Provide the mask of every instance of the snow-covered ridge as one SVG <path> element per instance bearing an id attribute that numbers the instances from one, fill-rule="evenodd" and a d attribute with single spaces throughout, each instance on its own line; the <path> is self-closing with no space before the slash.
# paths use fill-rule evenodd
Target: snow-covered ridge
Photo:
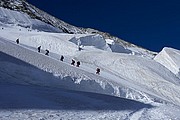
<path id="1" fill-rule="evenodd" d="M 26 13 L 33 19 L 38 19 L 34 21 L 40 20 L 55 27 L 61 29 L 58 31 L 63 31 L 64 33 L 77 34 L 87 33 L 88 34 L 99 34 L 105 38 L 103 39 L 110 39 L 114 41 L 115 43 L 111 48 L 113 52 L 122 52 L 124 50 L 123 52 L 129 53 L 131 53 L 135 55 L 143 56 L 151 58 L 155 58 L 154 57 L 157 53 L 142 48 L 132 44 L 125 41 L 116 37 L 110 35 L 110 34 L 96 30 L 88 28 L 82 28 L 76 27 L 54 17 L 39 9 L 34 6 L 27 3 L 26 1 L 22 0 L 4 0 L 0 1 L 0 6 L 13 10 L 14 10 Z M 38 27 L 36 22 L 35 22 L 36 24 L 34 25 L 37 30 Z M 40 26 L 39 24 L 40 30 L 43 30 L 44 27 L 41 28 L 41 24 Z M 121 49 L 121 51 L 119 51 L 115 50 L 116 48 Z M 47 29 L 44 30 L 47 31 Z M 57 31 L 56 28 L 55 31 Z M 50 30 L 52 30 L 51 28 Z"/>
<path id="2" fill-rule="evenodd" d="M 58 29 L 54 27 L 39 20 L 30 18 L 27 14 L 21 12 L 15 11 L 14 11 L 0 7 L 0 24 L 3 26 L 1 27 L 6 26 L 13 27 L 17 26 L 27 28 L 30 30 L 46 31 L 49 32 L 63 32 Z"/>
<path id="3" fill-rule="evenodd" d="M 180 51 L 172 48 L 165 47 L 154 59 L 155 60 L 166 67 L 167 68 L 175 74 L 177 75 L 180 71 Z"/>
<path id="4" fill-rule="evenodd" d="M 29 4 L 24 0 L 1 0 L 0 2 L 0 6 L 4 8 L 7 8 L 13 10 L 22 12 L 26 13 L 33 19 L 37 19 L 41 21 L 51 25 L 55 27 L 60 29 L 60 31 L 62 31 L 66 33 L 76 34 L 77 33 L 83 33 L 82 30 L 81 30 L 77 27 L 73 26 L 58 19 L 37 8 L 34 6 Z"/>

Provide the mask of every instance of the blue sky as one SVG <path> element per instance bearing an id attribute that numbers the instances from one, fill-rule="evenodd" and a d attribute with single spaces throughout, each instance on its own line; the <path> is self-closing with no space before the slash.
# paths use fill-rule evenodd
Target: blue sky
<path id="1" fill-rule="evenodd" d="M 46 0 L 26 0 L 30 3 L 52 15 L 70 24 L 80 27 L 87 27 L 96 29 L 102 31 L 107 32 L 124 40 L 153 51 L 160 51 L 164 47 L 172 47 L 180 50 L 180 0 L 50 0 L 52 1 Z"/>

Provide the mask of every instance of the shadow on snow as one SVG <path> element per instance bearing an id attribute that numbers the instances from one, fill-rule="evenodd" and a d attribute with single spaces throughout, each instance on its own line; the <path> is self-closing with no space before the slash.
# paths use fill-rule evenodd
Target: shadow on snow
<path id="1" fill-rule="evenodd" d="M 117 111 L 126 110 L 130 110 L 135 111 L 139 110 L 143 108 L 150 108 L 153 106 L 136 101 L 102 94 L 76 91 L 72 90 L 68 90 L 59 85 L 60 86 L 51 86 L 51 82 L 54 82 L 54 84 L 61 81 L 61 79 L 57 77 L 53 76 L 53 74 L 43 71 L 34 66 L 27 63 L 9 55 L 2 52 L 0 52 L 0 62 L 5 64 L 1 65 L 0 66 L 0 110 L 11 109 L 40 109 L 63 110 L 119 110 Z M 18 67 L 24 67 L 20 72 L 16 73 L 17 72 L 15 68 L 5 68 L 7 63 Z M 15 69 L 13 73 L 11 69 Z M 69 78 L 66 76 L 65 80 Z M 8 72 L 8 70 L 11 71 L 12 72 Z M 49 86 L 46 84 L 50 84 Z M 19 70 L 21 69 L 16 68 Z M 40 82 L 37 81 L 40 80 Z"/>

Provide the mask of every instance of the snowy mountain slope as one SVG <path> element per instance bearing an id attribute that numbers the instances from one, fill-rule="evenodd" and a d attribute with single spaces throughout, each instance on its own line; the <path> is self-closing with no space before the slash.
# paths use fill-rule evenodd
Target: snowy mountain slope
<path id="1" fill-rule="evenodd" d="M 22 44 L 18 45 L 12 42 L 5 40 L 1 38 L 0 41 L 0 65 L 1 63 L 0 70 L 0 95 L 1 99 L 0 104 L 1 107 L 0 112 L 0 118 L 3 119 L 68 119 L 66 118 L 72 119 L 109 119 L 146 119 L 176 119 L 180 118 L 179 114 L 180 108 L 176 106 L 169 104 L 164 105 L 162 104 L 157 104 L 153 103 L 156 107 L 133 101 L 126 99 L 112 97 L 104 95 L 96 94 L 95 93 L 112 94 L 115 89 L 112 87 L 120 86 L 120 94 L 125 97 L 131 96 L 131 99 L 142 100 L 144 93 L 138 92 L 132 89 L 128 89 L 124 86 L 116 83 L 112 81 L 106 76 L 109 74 L 102 70 L 101 76 L 93 74 L 90 68 L 89 68 L 87 73 L 84 68 L 93 66 L 92 64 L 89 66 L 82 61 L 82 67 L 78 68 L 70 65 L 66 61 L 62 62 L 58 61 L 50 56 L 46 56 L 40 53 L 32 51 L 33 49 L 27 47 Z M 81 91 L 96 92 L 94 93 L 90 93 L 73 91 L 66 90 L 64 89 L 69 89 Z M 111 77 L 116 78 L 112 74 Z M 119 79 L 120 82 L 124 79 Z M 102 52 L 101 50 L 98 52 Z M 106 77 L 106 79 L 102 77 Z M 148 97 L 147 95 L 144 97 Z M 133 87 L 134 85 L 130 86 Z"/>
<path id="2" fill-rule="evenodd" d="M 48 96 L 44 96 L 43 94 L 48 94 L 44 92 L 50 92 L 55 97 L 50 97 L 51 99 L 57 99 L 57 98 L 56 94 L 60 94 L 59 98 L 63 97 L 67 97 L 73 99 L 77 101 L 80 101 L 79 106 L 80 104 L 79 108 L 74 108 L 74 109 L 100 109 L 98 110 L 105 109 L 117 109 L 134 109 L 132 108 L 128 108 L 131 106 L 124 108 L 123 108 L 122 104 L 118 107 L 113 105 L 122 103 L 124 101 L 128 102 L 133 103 L 138 106 L 135 106 L 138 108 L 152 106 L 150 105 L 145 105 L 145 104 L 126 99 L 120 98 L 104 95 L 92 93 L 80 92 L 67 90 L 68 86 L 72 87 L 67 81 L 72 80 L 69 75 L 68 77 L 65 82 L 66 82 L 66 89 L 61 88 L 62 84 L 59 84 L 62 78 L 58 78 L 47 72 L 43 71 L 37 67 L 27 63 L 14 57 L 9 55 L 2 52 L 0 52 L 1 57 L 0 59 L 1 67 L 0 71 L 1 79 L 0 83 L 1 87 L 1 93 L 0 95 L 8 95 L 6 96 L 1 96 L 1 101 L 0 100 L 1 109 L 14 108 L 18 108 L 23 109 L 25 106 L 25 108 L 54 109 L 62 109 L 61 107 L 64 109 L 73 109 L 73 108 L 73 106 L 65 106 L 69 103 L 65 104 L 62 104 L 59 108 L 57 102 L 54 100 L 56 104 L 46 103 L 47 102 L 51 102 L 47 100 Z M 100 105 L 98 108 L 98 105 L 100 101 L 98 103 L 98 97 L 100 100 L 102 96 L 103 100 L 102 102 L 107 100 L 108 102 L 108 99 L 103 99 L 109 97 L 109 101 L 115 99 L 114 103 L 109 103 L 109 105 L 105 103 L 101 103 L 103 104 L 101 105 L 106 104 L 106 107 Z M 29 96 L 34 96 L 34 100 L 33 98 L 35 104 L 31 104 L 34 102 L 30 102 L 28 94 L 25 92 L 27 92 L 31 95 Z M 83 108 L 82 104 L 80 105 L 81 101 L 82 103 L 86 102 L 91 102 L 89 106 L 89 104 L 83 104 L 87 107 Z M 11 97 L 10 94 L 15 94 L 16 97 L 12 96 L 12 98 L 8 100 L 6 97 Z M 7 102 L 2 99 L 3 98 L 9 102 L 11 102 L 11 104 L 7 104 Z M 119 99 L 121 103 L 116 103 L 115 101 Z M 21 102 L 22 98 L 27 100 L 23 102 Z M 8 90 L 7 91 L 8 87 L 13 90 Z M 36 104 L 41 101 L 42 104 Z M 91 108 L 91 104 L 95 107 Z M 54 84 L 55 79 L 56 80 L 56 84 Z M 29 89 L 30 91 L 34 90 L 33 92 L 29 92 Z M 94 98 L 93 97 L 97 99 L 90 99 L 90 98 Z M 79 98 L 75 97 L 77 96 L 81 97 Z M 64 67 L 60 69 L 65 69 L 65 68 Z M 65 67 L 67 68 L 66 69 L 70 69 L 70 68 Z M 93 88 L 96 89 L 97 86 Z M 42 57 L 41 55 L 38 57 Z M 22 96 L 22 94 L 24 95 L 26 96 Z M 37 99 L 37 98 L 41 98 L 41 99 Z M 73 71 L 68 71 L 71 72 Z M 8 93 L 3 93 L 6 92 Z M 82 97 L 84 96 L 85 98 Z M 84 99 L 79 99 L 82 98 Z M 16 102 L 19 101 L 18 103 Z M 89 99 L 88 98 L 89 95 Z"/>
<path id="3" fill-rule="evenodd" d="M 78 53 L 78 46 L 79 42 L 83 50 L 84 48 L 85 50 L 85 46 L 94 47 L 94 49 L 96 48 L 107 51 L 111 51 L 111 50 L 104 40 L 100 35 L 84 34 L 79 34 L 73 35 L 75 34 L 57 33 L 48 33 L 44 32 L 28 31 L 25 29 L 23 29 L 20 31 L 14 28 L 15 29 L 8 28 L 4 28 L 6 29 L 0 30 L 2 32 L 0 33 L 1 37 L 14 41 L 18 38 L 20 39 L 20 43 L 36 49 L 37 47 L 41 45 L 43 50 L 47 49 L 51 51 L 50 52 L 62 55 L 76 55 L 74 54 Z M 11 34 L 11 36 L 8 35 Z M 45 41 L 48 40 L 48 42 Z M 90 51 L 92 49 L 91 47 Z M 71 42 L 68 42 L 69 41 Z"/>
<path id="4" fill-rule="evenodd" d="M 127 42 L 116 37 L 110 35 L 110 34 L 96 30 L 88 28 L 80 28 L 73 26 L 58 19 L 40 10 L 34 6 L 27 3 L 26 1 L 22 0 L 4 0 L 0 1 L 0 6 L 4 7 L 2 8 L 7 8 L 11 10 L 19 11 L 27 14 L 31 17 L 30 21 L 33 21 L 33 26 L 29 25 L 21 25 L 22 23 L 20 25 L 25 27 L 29 26 L 33 27 L 35 29 L 37 29 L 41 31 L 44 29 L 44 31 L 47 31 L 47 29 L 46 28 L 50 26 L 45 24 L 40 23 L 39 28 L 37 27 L 39 23 L 40 22 L 34 22 L 39 20 L 60 29 L 59 31 L 61 32 L 62 31 L 65 33 L 75 34 L 80 33 L 80 34 L 84 33 L 91 34 L 100 34 L 105 39 L 109 39 L 115 42 L 114 43 L 113 45 L 110 45 L 113 52 L 117 52 L 120 53 L 124 52 L 124 50 L 129 53 L 136 55 L 149 57 L 150 59 L 155 57 L 154 56 L 158 53 L 150 51 Z M 53 28 L 54 31 L 58 32 L 58 30 L 56 29 L 54 30 Z M 52 31 L 52 28 L 50 27 L 51 28 L 49 31 Z M 42 27 L 40 27 L 41 24 Z M 121 48 L 120 49 L 120 50 L 117 49 Z M 31 20 L 34 19 L 36 20 Z M 17 23 L 19 23 L 18 21 Z M 44 28 L 45 25 L 45 29 Z M 31 30 L 32 28 L 30 29 Z"/>
<path id="5" fill-rule="evenodd" d="M 29 84 L 29 83 L 33 84 L 49 86 L 53 87 L 57 87 L 75 90 L 92 92 L 106 94 L 125 97 L 128 96 L 128 92 L 129 90 L 135 93 L 134 94 L 134 95 L 129 97 L 135 98 L 137 96 L 146 98 L 144 100 L 148 101 L 145 94 L 139 92 L 130 88 L 126 88 L 126 86 L 121 86 L 120 82 L 119 84 L 118 84 L 114 82 L 94 74 L 95 71 L 92 69 L 88 69 L 88 72 L 83 69 L 78 69 L 75 67 L 70 66 L 70 62 L 65 64 L 60 62 L 55 59 L 53 59 L 41 54 L 40 55 L 35 52 L 34 52 L 27 50 L 20 46 L 17 46 L 12 43 L 7 41 L 1 40 L 2 43 L 0 48 L 2 52 L 15 57 L 32 65 L 55 76 L 56 79 L 53 79 L 40 73 L 39 72 L 38 78 L 43 78 L 38 80 L 38 82 L 35 78 L 33 81 L 29 80 L 27 76 L 30 78 L 34 77 L 33 76 L 37 77 L 36 73 L 31 77 L 25 74 L 33 72 L 31 71 L 24 71 L 25 77 L 25 79 L 20 81 L 12 81 L 10 82 L 21 84 Z M 5 67 L 3 68 L 2 68 L 5 73 L 8 72 L 9 67 Z M 13 69 L 11 74 L 16 74 L 14 73 L 19 70 Z M 51 83 L 50 84 L 48 79 L 50 79 Z M 22 78 L 18 78 L 16 79 L 20 79 Z M 5 47 L 8 46 L 10 47 Z"/>
<path id="6" fill-rule="evenodd" d="M 17 53 L 10 52 L 4 51 L 9 54 L 29 63 L 45 71 L 52 73 L 56 76 L 60 76 L 66 79 L 65 76 L 71 76 L 73 80 L 75 78 L 75 83 L 80 83 L 84 80 L 95 80 L 95 85 L 104 84 L 99 86 L 101 90 L 97 90 L 92 87 L 88 86 L 89 82 L 82 83 L 82 87 L 86 86 L 85 88 L 81 89 L 74 87 L 74 83 L 70 83 L 72 84 L 71 88 L 81 90 L 101 93 L 119 96 L 133 99 L 137 99 L 137 96 L 144 101 L 149 102 L 153 99 L 153 96 L 156 96 L 156 100 L 161 99 L 178 104 L 180 101 L 178 96 L 180 91 L 179 86 L 180 83 L 178 78 L 168 70 L 166 68 L 152 60 L 142 57 L 131 55 L 122 54 L 109 52 L 104 52 L 104 50 L 109 51 L 104 41 L 98 36 L 94 36 L 86 34 L 73 35 L 58 33 L 32 32 L 28 32 L 9 30 L 2 30 L 2 36 L 11 40 L 14 41 L 18 34 L 20 37 L 20 43 L 25 46 L 30 46 L 29 49 L 36 50 L 37 46 L 42 45 L 43 50 L 48 49 L 50 50 L 50 55 L 52 58 L 59 59 L 60 55 L 65 55 L 66 61 L 68 64 L 71 62 L 71 58 L 78 60 L 80 60 L 83 65 L 82 67 L 83 71 L 76 70 L 71 70 L 71 72 L 64 70 L 59 70 L 62 68 L 62 64 L 58 67 L 59 62 L 55 61 L 50 63 L 51 59 L 44 58 L 40 58 L 34 53 L 30 56 L 25 55 L 25 53 L 20 52 L 26 50 L 16 50 L 21 48 L 15 48 L 15 51 L 19 51 L 22 55 L 17 55 Z M 100 67 L 102 70 L 102 77 L 94 78 L 93 74 L 94 75 L 96 67 Z M 76 42 L 80 40 L 82 45 L 84 46 L 82 51 L 78 51 Z M 135 93 L 131 97 L 128 93 L 127 90 L 129 90 Z M 33 58 L 35 58 L 36 55 L 39 60 L 34 61 Z M 63 68 L 67 68 L 72 69 L 63 65 Z M 5 46 L 10 46 L 7 42 Z M 84 71 L 88 71 L 90 73 L 84 73 Z M 170 85 L 169 89 L 165 88 Z M 27 50 L 26 54 L 27 53 L 31 54 Z M 122 93 L 119 92 L 125 89 Z M 12 36 L 8 37 L 10 33 Z M 5 48 L 1 49 L 5 51 Z M 140 86 L 143 86 L 140 90 Z M 93 39 L 94 43 L 92 44 Z M 76 73 L 72 72 L 76 71 Z M 93 91 L 90 89 L 94 89 Z M 41 61 L 41 63 L 38 62 Z"/>
<path id="7" fill-rule="evenodd" d="M 113 119 L 117 118 L 122 119 L 129 118 L 133 114 L 137 112 L 142 109 L 151 109 L 153 106 L 149 105 L 135 101 L 130 100 L 116 97 L 99 94 L 86 92 L 80 92 L 67 90 L 54 87 L 53 83 L 53 79 L 58 79 L 51 75 L 27 63 L 4 53 L 0 52 L 0 65 L 1 63 L 0 70 L 0 99 L 1 97 L 0 104 L 0 119 L 15 119 L 13 120 L 20 119 L 35 119 L 33 120 L 40 119 L 72 119 L 82 119 L 86 117 L 89 119 L 101 119 L 101 117 L 106 117 L 106 119 Z M 44 83 L 48 82 L 48 87 L 43 84 L 35 84 L 30 81 L 38 81 L 43 80 Z M 7 69 L 10 72 L 6 72 Z"/>
<path id="8" fill-rule="evenodd" d="M 167 68 L 172 72 L 177 75 L 178 75 L 178 74 L 180 71 L 180 61 L 179 63 L 180 59 L 180 51 L 172 48 L 165 47 L 165 48 L 153 59 L 163 65 Z"/>
<path id="9" fill-rule="evenodd" d="M 56 26 L 57 19 L 41 11 L 30 5 L 23 0 L 2 0 L 0 3 L 4 8 L 0 7 L 0 96 L 0 119 L 56 119 L 105 119 L 146 120 L 154 119 L 159 120 L 180 119 L 179 113 L 180 111 L 180 77 L 178 60 L 180 60 L 179 51 L 171 48 L 164 48 L 162 52 L 152 59 L 156 53 L 144 49 L 120 40 L 118 38 L 110 36 L 109 34 L 94 30 L 80 29 L 73 26 L 69 26 L 65 23 L 59 23 L 60 28 L 63 27 L 60 31 L 55 27 L 50 26 Z M 82 62 L 80 67 L 70 65 L 71 59 Z M 100 75 L 95 74 L 97 66 L 101 69 Z M 41 53 L 37 53 L 37 47 L 41 45 Z M 49 56 L 44 55 L 47 48 L 50 51 Z M 18 37 L 21 43 L 16 45 L 15 41 Z M 63 62 L 59 60 L 62 54 L 65 58 Z M 65 33 L 56 33 L 58 32 L 67 32 Z M 66 34 L 68 33 L 77 33 L 75 34 Z M 81 50 L 77 50 L 80 46 Z"/>
<path id="10" fill-rule="evenodd" d="M 2 119 L 36 119 L 43 118 L 50 119 L 61 118 L 65 119 L 67 118 L 76 119 L 81 118 L 87 116 L 94 119 L 100 119 L 100 117 L 106 116 L 106 119 L 112 119 L 117 118 L 124 119 L 129 117 L 133 114 L 137 112 L 141 109 L 151 108 L 151 105 L 148 105 L 134 101 L 130 100 L 92 93 L 81 92 L 71 91 L 58 88 L 75 89 L 82 91 L 86 89 L 86 90 L 94 92 L 100 92 L 105 93 L 106 90 L 110 91 L 113 88 L 109 88 L 108 84 L 101 82 L 99 87 L 93 80 L 95 77 L 96 81 L 103 78 L 96 76 L 91 76 L 87 73 L 70 66 L 38 53 L 24 48 L 20 46 L 1 39 L 0 43 L 0 47 L 2 52 L 0 52 L 0 87 L 0 95 L 1 99 L 0 104 L 1 108 L 0 117 Z M 81 79 L 87 81 L 87 85 L 83 82 L 73 86 L 73 83 Z M 58 71 L 63 75 L 59 78 L 57 73 L 53 75 L 47 72 L 54 73 L 54 69 Z M 104 113 L 114 114 L 114 116 L 108 116 Z M 19 60 L 20 59 L 26 60 L 26 62 Z M 46 70 L 44 71 L 40 70 L 39 68 Z M 53 63 L 57 65 L 51 66 Z M 64 80 L 64 84 L 60 81 Z M 104 86 L 104 90 L 102 90 L 102 86 Z M 46 61 L 48 63 L 43 63 Z M 92 111 L 90 113 L 87 111 Z M 71 118 L 72 114 L 74 116 Z M 5 52 L 9 54 L 5 54 Z M 14 56 L 18 58 L 12 57 Z M 111 112 L 107 112 L 110 110 Z M 33 115 L 29 115 L 32 113 Z M 88 80 L 84 79 L 87 78 Z M 99 112 L 92 112 L 97 111 Z"/>
<path id="11" fill-rule="evenodd" d="M 114 79 L 117 82 L 122 84 L 125 82 L 127 82 L 125 86 L 134 87 L 136 86 L 129 86 L 130 82 L 138 86 L 138 87 L 142 85 L 141 90 L 142 92 L 143 87 L 147 93 L 152 92 L 151 94 L 154 93 L 159 96 L 163 96 L 166 99 L 170 99 L 170 101 L 176 101 L 179 105 L 180 99 L 178 98 L 180 89 L 179 84 L 180 86 L 180 80 L 166 68 L 152 60 L 151 60 L 144 58 L 130 55 L 116 54 L 105 52 L 90 52 L 86 53 L 84 52 L 76 57 L 80 59 L 80 61 L 85 62 L 89 64 L 94 64 L 101 68 L 103 71 L 107 71 L 116 76 L 119 76 L 119 78 L 123 78 L 122 80 Z M 105 77 L 110 79 L 113 77 L 109 75 Z"/>
<path id="12" fill-rule="evenodd" d="M 50 15 L 30 4 L 29 4 L 24 0 L 1 0 L 0 2 L 0 6 L 4 8 L 8 8 L 8 9 L 22 12 L 27 13 L 32 19 L 36 19 L 51 25 L 55 27 L 60 29 L 60 31 L 62 31 L 66 33 L 83 33 L 82 30 L 81 30 L 77 27 L 73 26 L 58 19 Z"/>

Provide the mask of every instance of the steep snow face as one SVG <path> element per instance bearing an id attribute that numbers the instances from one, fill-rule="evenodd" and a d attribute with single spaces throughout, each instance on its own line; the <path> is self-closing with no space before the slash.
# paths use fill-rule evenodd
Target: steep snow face
<path id="1" fill-rule="evenodd" d="M 153 96 L 160 97 L 168 101 L 172 101 L 179 104 L 180 101 L 178 97 L 179 91 L 179 79 L 167 69 L 153 60 L 140 56 L 123 54 L 117 53 L 108 52 L 109 50 L 105 41 L 101 37 L 97 35 L 79 34 L 73 35 L 74 34 L 56 33 L 36 32 L 34 31 L 30 32 L 9 30 L 7 28 L 1 31 L 1 36 L 10 40 L 15 41 L 19 37 L 21 45 L 28 47 L 30 49 L 37 51 L 37 46 L 42 46 L 42 53 L 44 53 L 47 48 L 50 52 L 50 56 L 58 60 L 60 55 L 64 55 L 68 62 L 70 63 L 72 58 L 76 59 L 81 61 L 83 70 L 87 71 L 88 70 L 95 72 L 96 67 L 100 67 L 102 69 L 102 73 L 103 77 L 108 78 L 113 83 L 117 84 L 121 86 L 128 86 L 128 87 L 138 91 L 140 86 L 144 86 L 143 91 Z M 134 99 L 136 97 L 130 97 L 126 94 L 123 96 L 118 87 L 115 91 L 114 86 L 113 91 L 117 92 L 109 92 L 117 95 L 130 98 Z M 83 46 L 81 51 L 78 50 L 78 44 Z M 170 89 L 167 89 L 167 86 L 171 86 Z M 128 82 L 133 83 L 133 84 L 129 85 Z M 10 33 L 13 36 L 9 36 Z M 56 69 L 54 72 L 56 75 Z M 50 67 L 46 69 L 51 69 Z M 135 94 L 138 96 L 140 94 Z M 144 96 L 143 94 L 139 96 Z M 88 67 L 84 67 L 87 65 Z M 128 92 L 123 92 L 124 93 Z"/>
<path id="2" fill-rule="evenodd" d="M 43 32 L 41 31 L 76 33 L 84 33 L 79 29 L 69 25 L 31 6 L 24 6 L 25 0 L 1 0 L 0 4 L 9 2 L 12 4 L 6 4 L 12 9 L 20 10 L 18 8 L 25 7 L 35 14 L 34 18 L 38 17 L 41 21 L 35 19 L 31 19 L 28 15 L 20 12 L 0 8 L 0 26 L 4 29 L 0 29 L 0 106 L 0 119 L 87 119 L 127 119 L 131 120 L 140 119 L 161 119 L 165 120 L 174 119 L 179 119 L 180 91 L 180 82 L 178 78 L 164 66 L 149 58 L 153 58 L 154 53 L 138 47 L 131 45 L 118 44 L 114 39 L 109 39 L 105 41 L 101 35 L 87 34 L 76 34 L 54 33 Z M 168 60 L 176 74 L 180 77 L 180 72 L 177 71 L 177 66 L 179 69 L 179 51 L 175 50 L 169 50 L 169 47 L 166 51 L 173 61 Z M 80 67 L 70 65 L 71 59 L 82 62 Z M 51 26 L 41 22 L 45 21 L 59 27 L 62 31 L 57 30 Z M 65 59 L 63 62 L 58 60 L 61 55 L 64 55 Z M 101 70 L 100 75 L 95 74 L 98 66 Z M 50 51 L 49 56 L 44 55 L 46 48 Z M 37 46 L 42 46 L 41 52 L 37 53 Z M 16 45 L 15 41 L 18 37 L 21 43 Z M 165 58 L 158 58 L 162 62 Z M 145 102 L 152 105 L 144 104 Z M 78 49 L 80 46 L 81 50 Z"/>
<path id="3" fill-rule="evenodd" d="M 132 55 L 122 49 L 125 54 L 113 53 L 107 45 L 105 41 L 100 35 L 84 34 L 76 34 L 54 33 L 31 31 L 21 28 L 21 32 L 17 27 L 4 27 L 4 29 L 0 29 L 0 99 L 1 97 L 0 103 L 1 107 L 0 112 L 0 119 L 37 119 L 72 119 L 83 119 L 87 117 L 87 119 L 133 119 L 179 119 L 180 93 L 179 80 L 175 75 L 162 65 L 152 60 L 142 56 Z M 81 63 L 80 67 L 70 65 L 72 59 L 82 62 Z M 44 56 L 45 48 L 50 50 L 49 56 Z M 97 66 L 101 69 L 100 75 L 95 74 Z M 63 62 L 59 60 L 60 55 L 64 55 L 65 59 Z M 37 53 L 37 47 L 41 45 L 42 47 L 41 52 Z M 16 45 L 15 41 L 18 37 L 21 43 Z M 79 52 L 78 46 L 83 47 Z M 121 52 L 121 48 L 117 50 Z"/>
<path id="4" fill-rule="evenodd" d="M 1 0 L 0 2 L 0 6 L 4 8 L 7 8 L 11 10 L 19 11 L 25 13 L 27 13 L 32 19 L 36 19 L 51 25 L 57 28 L 59 28 L 59 30 L 64 32 L 65 33 L 72 33 L 70 34 L 75 33 L 73 34 L 80 33 L 85 33 L 77 27 L 73 26 L 62 21 L 52 16 L 29 4 L 24 0 Z"/>
<path id="5" fill-rule="evenodd" d="M 4 52 L 0 52 L 0 99 L 1 97 L 0 104 L 1 105 L 0 112 L 0 119 L 17 119 L 21 120 L 28 119 L 26 120 L 35 119 L 42 119 L 46 120 L 53 119 L 83 119 L 86 117 L 91 120 L 94 119 L 98 120 L 105 116 L 107 120 L 118 118 L 129 118 L 135 113 L 142 109 L 149 109 L 154 106 L 150 105 L 128 99 L 122 98 L 106 95 L 101 94 L 97 94 L 97 92 L 104 93 L 108 94 L 114 90 L 100 79 L 101 83 L 98 84 L 97 82 L 100 77 L 91 75 L 90 77 L 87 72 L 77 69 L 74 67 L 45 56 L 24 48 L 21 46 L 17 46 L 11 43 L 4 40 L 0 39 L 0 50 Z M 58 77 L 58 72 L 62 75 L 62 77 Z M 87 90 L 89 92 L 79 92 Z M 56 70 L 56 74 L 52 74 Z M 102 87 L 104 83 L 104 91 Z M 114 115 L 112 116 L 106 115 L 108 114 Z M 77 91 L 71 91 L 73 90 L 79 90 Z M 48 64 L 43 62 L 48 62 Z M 51 71 L 52 73 L 47 73 Z M 97 80 L 92 80 L 95 78 Z M 5 54 L 7 53 L 11 55 Z M 33 66 L 33 64 L 37 66 Z M 102 114 L 99 116 L 97 115 Z"/>
<path id="6" fill-rule="evenodd" d="M 110 47 L 113 53 L 114 52 L 121 53 L 132 54 L 132 51 L 123 47 L 123 46 L 114 42 L 114 40 L 109 39 L 105 39 L 107 43 Z"/>
<path id="7" fill-rule="evenodd" d="M 172 48 L 165 47 L 154 59 L 154 60 L 158 62 L 167 68 L 172 72 L 177 75 L 179 75 L 180 69 L 180 51 Z"/>
<path id="8" fill-rule="evenodd" d="M 0 99 L 1 108 L 0 110 L 0 119 L 46 119 L 91 119 L 103 119 L 107 120 L 112 119 L 128 119 L 132 120 L 137 119 L 178 119 L 180 118 L 179 114 L 180 108 L 177 106 L 169 104 L 162 104 L 152 103 L 152 105 L 148 105 L 137 101 L 133 101 L 125 98 L 129 98 L 137 100 L 148 99 L 144 89 L 145 86 L 138 86 L 127 79 L 125 80 L 112 71 L 107 71 L 109 67 L 102 69 L 101 74 L 96 76 L 91 69 L 95 64 L 83 63 L 80 68 L 69 65 L 66 61 L 62 62 L 58 61 L 51 56 L 46 56 L 40 53 L 34 52 L 32 48 L 28 49 L 29 47 L 22 44 L 18 45 L 10 41 L 5 40 L 1 38 L 0 42 Z M 102 94 L 114 95 L 118 94 L 124 98 L 109 96 Z M 120 54 L 112 55 L 108 57 L 117 58 Z M 68 89 L 82 91 L 89 91 L 87 92 L 81 92 L 66 90 Z M 98 55 L 94 52 L 95 57 L 104 57 Z M 102 60 L 107 62 L 111 58 Z M 133 88 L 140 90 L 140 92 L 133 90 Z M 158 96 L 154 95 L 154 99 L 159 98 Z M 103 51 L 97 49 L 99 53 Z M 101 54 L 105 56 L 109 54 Z M 93 61 L 95 58 L 91 56 Z M 48 40 L 43 41 L 48 43 Z M 101 94 L 95 94 L 97 93 L 103 93 Z"/>
<path id="9" fill-rule="evenodd" d="M 89 35 L 87 34 L 86 36 L 78 38 L 75 37 L 70 40 L 71 41 L 80 47 L 81 47 L 82 50 L 84 46 L 89 46 L 103 50 L 107 51 L 111 51 L 111 49 L 101 35 Z"/>
<path id="10" fill-rule="evenodd" d="M 0 52 L 0 63 L 3 64 L 0 68 L 0 72 L 1 80 L 0 82 L 7 83 L 13 83 L 27 85 L 31 85 L 31 84 L 35 85 L 52 87 L 69 89 L 74 90 L 92 92 L 111 95 L 116 96 L 120 96 L 125 98 L 129 98 L 137 100 L 137 98 L 143 100 L 143 102 L 151 102 L 150 98 L 146 97 L 149 96 L 145 94 L 131 88 L 127 88 L 126 86 L 122 86 L 121 84 L 118 84 L 105 78 L 94 74 L 94 70 L 90 68 L 85 67 L 86 64 L 82 64 L 80 69 L 70 65 L 70 61 L 68 60 L 68 56 L 65 56 L 66 61 L 65 62 L 61 62 L 51 55 L 52 54 L 51 52 L 49 57 L 46 56 L 30 50 L 28 49 L 24 49 L 27 47 L 23 46 L 19 46 L 12 43 L 11 42 L 0 39 L 1 44 L 0 45 L 0 50 L 3 52 Z M 131 94 L 133 91 L 133 95 Z M 128 92 L 131 91 L 131 93 Z"/>
<path id="11" fill-rule="evenodd" d="M 20 12 L 14 11 L 0 7 L 0 24 L 4 26 L 20 26 L 25 28 L 29 28 L 29 30 L 36 29 L 40 31 L 55 32 L 63 32 L 57 28 L 54 27 L 50 25 L 36 19 L 31 19 L 27 14 Z"/>
<path id="12" fill-rule="evenodd" d="M 148 93 L 152 95 L 154 95 L 154 93 L 159 96 L 169 101 L 174 101 L 174 103 L 180 104 L 180 99 L 179 95 L 180 89 L 179 84 L 180 86 L 180 80 L 173 74 L 170 71 L 160 64 L 159 64 L 153 60 L 152 60 L 145 58 L 131 55 L 121 54 L 117 54 L 106 52 L 102 52 L 98 51 L 100 52 L 82 52 L 84 53 L 78 55 L 77 58 L 86 63 L 93 64 L 102 69 L 102 71 L 107 71 L 116 76 L 118 76 L 119 77 L 115 78 L 109 75 L 105 76 L 110 79 L 114 78 L 114 81 L 119 83 L 126 84 L 128 87 L 132 83 L 135 84 L 132 86 L 136 89 L 138 89 L 137 85 L 138 86 L 142 86 L 141 88 Z M 118 78 L 120 79 L 122 80 L 118 80 Z"/>

